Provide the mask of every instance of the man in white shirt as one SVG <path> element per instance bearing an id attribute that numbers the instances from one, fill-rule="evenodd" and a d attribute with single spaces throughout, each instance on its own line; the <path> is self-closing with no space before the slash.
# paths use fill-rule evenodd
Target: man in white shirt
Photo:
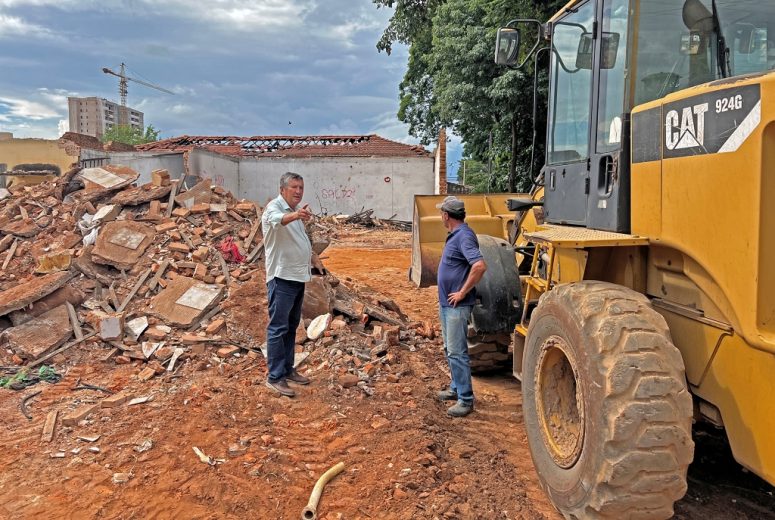
<path id="1" fill-rule="evenodd" d="M 310 379 L 296 372 L 293 366 L 295 350 L 295 334 L 300 321 L 305 285 L 311 278 L 312 263 L 322 272 L 322 266 L 313 251 L 303 224 L 313 217 L 308 204 L 300 207 L 304 191 L 303 177 L 289 171 L 280 178 L 280 195 L 268 204 L 262 216 L 262 226 L 266 256 L 266 277 L 270 319 L 267 328 L 267 355 L 268 375 L 266 386 L 287 397 L 294 397 L 295 391 L 287 385 L 288 381 L 302 385 L 310 384 Z"/>

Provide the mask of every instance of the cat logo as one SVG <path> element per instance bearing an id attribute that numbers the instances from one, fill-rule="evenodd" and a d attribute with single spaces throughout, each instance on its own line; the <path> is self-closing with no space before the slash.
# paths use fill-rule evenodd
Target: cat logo
<path id="1" fill-rule="evenodd" d="M 675 150 L 697 148 L 704 148 L 705 134 L 705 115 L 709 109 L 709 103 L 702 103 L 691 107 L 687 107 L 682 110 L 680 116 L 678 110 L 671 110 L 667 112 L 665 120 L 666 136 L 665 145 L 668 150 Z"/>

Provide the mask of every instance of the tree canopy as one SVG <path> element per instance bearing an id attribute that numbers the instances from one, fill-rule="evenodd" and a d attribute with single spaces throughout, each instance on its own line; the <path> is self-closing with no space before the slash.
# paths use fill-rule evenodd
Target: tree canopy
<path id="1" fill-rule="evenodd" d="M 119 142 L 131 145 L 137 145 L 159 140 L 160 131 L 155 129 L 152 125 L 148 125 L 145 130 L 127 125 L 115 125 L 104 133 L 101 139 L 103 143 L 111 141 Z"/>
<path id="2" fill-rule="evenodd" d="M 410 46 L 407 70 L 399 88 L 399 119 L 408 124 L 410 133 L 426 144 L 436 141 L 441 126 L 449 128 L 463 139 L 465 157 L 486 165 L 491 162 L 493 173 L 489 188 L 494 191 L 528 189 L 532 181 L 529 177 L 531 157 L 533 90 L 533 63 L 519 71 L 499 67 L 494 64 L 495 39 L 497 28 L 516 18 L 534 18 L 545 20 L 564 4 L 564 0 L 535 1 L 531 0 L 372 0 L 379 7 L 394 8 L 394 13 L 377 45 L 377 50 L 390 52 L 395 42 Z M 537 129 L 540 136 L 545 124 L 545 108 L 538 107 Z M 539 139 L 535 155 L 537 164 L 543 160 L 543 140 Z M 539 66 L 539 74 L 545 74 L 544 67 Z"/>

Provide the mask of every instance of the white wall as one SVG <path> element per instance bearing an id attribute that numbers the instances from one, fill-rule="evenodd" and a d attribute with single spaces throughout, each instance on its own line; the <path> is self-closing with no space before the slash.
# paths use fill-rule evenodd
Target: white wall
<path id="1" fill-rule="evenodd" d="M 282 158 L 252 158 L 241 158 L 239 171 L 240 185 L 239 197 L 254 200 L 262 206 L 279 193 L 279 179 L 284 172 L 292 171 L 303 176 L 305 180 L 305 200 L 316 213 L 337 214 L 352 214 L 364 209 L 373 209 L 375 217 L 411 221 L 413 212 L 413 195 L 418 194 L 434 194 L 434 161 L 432 157 L 403 158 L 351 157 L 321 157 L 300 159 Z"/>
<path id="2" fill-rule="evenodd" d="M 137 181 L 138 185 L 140 185 L 151 182 L 151 172 L 156 169 L 167 169 L 172 179 L 176 179 L 182 176 L 184 169 L 183 153 L 169 153 L 163 154 L 144 152 L 100 152 L 102 158 L 106 155 L 110 157 L 110 164 L 127 166 L 137 171 L 140 175 Z M 82 159 L 87 158 L 82 152 Z"/>
<path id="3" fill-rule="evenodd" d="M 434 194 L 434 157 L 387 158 L 377 157 L 326 157 L 304 158 L 234 157 L 200 149 L 192 149 L 188 158 L 189 182 L 196 182 L 192 177 L 210 178 L 213 184 L 223 186 L 237 197 L 255 201 L 262 206 L 279 194 L 279 178 L 287 171 L 298 173 L 305 178 L 305 193 L 304 202 L 309 203 L 314 212 L 329 214 L 352 214 L 365 209 L 373 209 L 376 217 L 412 221 L 414 195 Z M 181 176 L 184 168 L 183 153 L 123 152 L 102 152 L 101 156 L 110 155 L 110 164 L 120 164 L 135 169 L 140 175 L 138 184 L 150 182 L 150 171 L 159 168 L 166 168 L 173 179 Z"/>
<path id="4" fill-rule="evenodd" d="M 239 159 L 234 157 L 221 154 L 202 149 L 193 149 L 189 154 L 188 164 L 189 174 L 203 178 L 210 178 L 212 185 L 221 186 L 228 190 L 237 197 L 239 197 L 240 184 L 239 169 Z"/>

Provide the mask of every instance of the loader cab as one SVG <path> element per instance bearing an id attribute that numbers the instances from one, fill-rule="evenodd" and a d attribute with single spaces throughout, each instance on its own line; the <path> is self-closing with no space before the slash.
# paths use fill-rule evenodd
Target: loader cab
<path id="1" fill-rule="evenodd" d="M 654 121 L 658 127 L 650 141 L 631 143 L 630 113 L 634 107 L 692 86 L 739 75 L 766 72 L 775 67 L 775 20 L 770 7 L 758 0 L 582 0 L 568 5 L 547 24 L 537 24 L 527 20 L 517 20 L 499 31 L 496 46 L 496 63 L 515 67 L 522 67 L 539 47 L 547 46 L 550 56 L 545 166 L 541 169 L 545 195 L 544 217 L 547 222 L 621 232 L 630 232 L 630 153 L 648 147 L 661 151 L 667 134 L 659 120 Z M 536 32 L 538 41 L 525 56 L 525 44 Z"/>

